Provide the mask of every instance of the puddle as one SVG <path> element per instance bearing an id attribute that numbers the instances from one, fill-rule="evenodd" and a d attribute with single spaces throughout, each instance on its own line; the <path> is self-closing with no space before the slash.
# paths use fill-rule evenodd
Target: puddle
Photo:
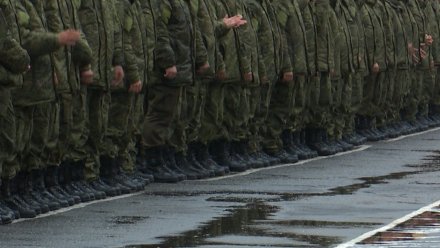
<path id="1" fill-rule="evenodd" d="M 119 216 L 114 218 L 109 222 L 119 225 L 126 225 L 135 224 L 139 222 L 143 221 L 149 218 L 150 217 L 140 216 Z"/>
<path id="2" fill-rule="evenodd" d="M 285 224 L 278 221 L 271 221 L 269 218 L 279 210 L 277 207 L 266 204 L 262 202 L 249 203 L 244 207 L 239 207 L 229 210 L 230 213 L 224 217 L 217 218 L 201 226 L 195 230 L 188 231 L 175 236 L 159 237 L 163 242 L 155 244 L 142 244 L 126 246 L 124 248 L 151 248 L 174 247 L 191 247 L 215 245 L 243 246 L 252 246 L 252 242 L 258 242 L 252 237 L 258 237 L 258 240 L 265 240 L 265 247 L 329 247 L 341 242 L 340 238 L 314 235 L 307 235 L 288 232 L 273 232 L 258 225 L 262 223 L 280 225 Z M 323 226 L 330 225 L 330 222 L 298 221 L 297 224 Z M 370 225 L 366 223 L 331 223 L 332 226 L 344 226 L 351 225 L 356 226 Z M 286 240 L 290 240 L 291 245 L 279 244 L 280 239 Z M 290 221 L 291 225 L 296 221 Z"/>
<path id="3" fill-rule="evenodd" d="M 199 227 L 198 229 L 185 232 L 179 235 L 159 238 L 164 240 L 163 242 L 156 244 L 135 245 L 127 246 L 125 248 L 147 248 L 170 247 L 191 247 L 208 244 L 206 239 L 230 234 L 239 235 L 248 235 L 255 232 L 250 226 L 254 221 L 261 220 L 265 220 L 278 211 L 276 207 L 259 202 L 260 203 L 252 203 L 245 206 L 229 210 L 230 213 L 224 217 L 217 218 Z"/>

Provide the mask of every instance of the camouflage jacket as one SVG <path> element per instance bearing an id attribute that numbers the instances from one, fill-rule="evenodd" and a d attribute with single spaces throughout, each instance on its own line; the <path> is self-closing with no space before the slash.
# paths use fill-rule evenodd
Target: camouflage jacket
<path id="1" fill-rule="evenodd" d="M 90 65 L 92 60 L 92 52 L 85 38 L 85 36 L 82 32 L 82 39 L 72 47 L 65 47 L 60 49 L 53 54 L 53 63 L 58 82 L 55 88 L 56 88 L 57 93 L 74 93 L 79 91 L 81 87 L 80 76 L 80 70 Z M 78 1 L 70 0 L 51 0 L 46 2 L 45 11 L 49 31 L 56 33 L 69 29 L 81 30 L 81 26 L 78 15 L 79 3 Z"/>
<path id="2" fill-rule="evenodd" d="M 124 65 L 124 58 L 122 41 L 121 26 L 115 4 L 115 0 L 80 0 L 81 2 L 78 14 L 82 28 L 88 43 L 93 52 L 92 69 L 94 72 L 94 83 L 88 87 L 106 90 L 110 90 L 110 83 L 113 78 L 113 67 L 117 65 L 122 66 Z"/>

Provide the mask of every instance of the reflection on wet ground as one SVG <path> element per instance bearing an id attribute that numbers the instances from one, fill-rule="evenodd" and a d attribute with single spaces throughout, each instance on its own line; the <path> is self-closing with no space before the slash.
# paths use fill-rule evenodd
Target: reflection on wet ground
<path id="1" fill-rule="evenodd" d="M 258 246 L 263 244 L 267 247 L 332 247 L 342 242 L 341 237 L 333 236 L 305 235 L 294 231 L 303 228 L 335 228 L 347 230 L 356 227 L 372 229 L 381 223 L 361 222 L 339 222 L 308 220 L 271 220 L 271 217 L 279 211 L 278 207 L 271 205 L 276 202 L 293 202 L 304 198 L 355 194 L 358 190 L 368 188 L 373 185 L 386 184 L 393 180 L 398 180 L 412 175 L 440 171 L 440 152 L 436 151 L 432 156 L 425 158 L 423 165 L 407 165 L 408 171 L 373 177 L 367 177 L 357 178 L 360 182 L 355 184 L 337 187 L 330 189 L 326 192 L 308 194 L 284 192 L 277 193 L 269 192 L 239 191 L 160 192 L 148 193 L 157 196 L 193 196 L 208 195 L 207 201 L 242 203 L 246 206 L 229 209 L 226 216 L 214 219 L 202 225 L 196 229 L 172 236 L 160 237 L 163 241 L 157 244 L 142 244 L 126 246 L 128 248 L 188 247 L 226 245 L 226 247 L 233 246 Z M 404 241 L 425 238 L 429 235 L 422 231 L 428 227 L 431 231 L 438 226 L 436 235 L 440 235 L 440 208 L 438 212 L 426 212 L 390 230 L 378 234 L 362 242 L 359 246 L 364 247 L 389 242 Z M 293 227 L 288 231 L 274 231 L 275 227 Z M 269 243 L 264 242 L 269 239 Z M 282 228 L 279 230 L 288 230 Z"/>
<path id="2" fill-rule="evenodd" d="M 257 202 L 238 208 L 231 210 L 227 216 L 215 219 L 203 225 L 196 230 L 189 231 L 176 236 L 166 237 L 161 237 L 164 241 L 159 244 L 137 245 L 126 246 L 129 248 L 185 247 L 193 247 L 205 245 L 245 245 L 249 246 L 256 245 L 261 245 L 266 240 L 270 241 L 270 244 L 266 244 L 267 247 L 327 247 L 342 242 L 338 237 L 326 237 L 315 235 L 304 235 L 293 233 L 286 233 L 274 232 L 269 229 L 262 228 L 260 224 L 265 224 L 303 228 L 304 227 L 342 227 L 347 228 L 357 226 L 372 226 L 377 224 L 375 223 L 326 222 L 324 221 L 304 220 L 276 221 L 270 221 L 270 216 L 277 212 L 278 208 L 261 202 Z M 277 243 L 278 238 L 284 238 L 282 243 Z M 286 244 L 286 238 L 290 244 Z"/>
<path id="3" fill-rule="evenodd" d="M 355 246 L 359 248 L 364 247 L 392 247 L 397 246 L 404 247 L 439 247 L 440 241 L 440 209 L 437 208 L 432 211 L 428 211 L 414 217 L 388 230 L 378 233 L 371 237 L 364 240 Z M 425 245 L 429 243 L 429 246 Z"/>

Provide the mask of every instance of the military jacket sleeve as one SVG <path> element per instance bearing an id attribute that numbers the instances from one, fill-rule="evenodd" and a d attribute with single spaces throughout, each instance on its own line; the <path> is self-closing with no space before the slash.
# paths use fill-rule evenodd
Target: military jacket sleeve
<path id="1" fill-rule="evenodd" d="M 22 39 L 22 45 L 27 51 L 31 57 L 39 57 L 37 56 L 48 54 L 55 51 L 60 48 L 60 43 L 59 45 L 57 34 L 46 32 L 39 23 L 40 21 L 38 15 L 32 5 L 28 0 L 22 0 L 23 6 L 25 9 L 21 9 L 21 5 L 17 12 L 18 21 L 21 27 L 20 31 Z"/>
<path id="2" fill-rule="evenodd" d="M 170 19 L 172 11 L 171 7 L 168 1 L 160 1 L 155 5 L 151 7 L 153 7 L 153 11 L 157 13 L 158 17 L 156 24 L 157 39 L 155 49 L 155 64 L 162 70 L 176 65 L 176 60 L 174 52 L 171 46 L 170 37 L 168 31 L 166 27 Z"/>
<path id="3" fill-rule="evenodd" d="M 122 19 L 121 21 L 118 14 L 118 10 L 114 4 L 112 7 L 113 15 L 113 19 L 115 24 L 112 31 L 114 32 L 114 50 L 112 62 L 113 66 L 124 66 L 125 59 L 124 58 L 124 51 L 123 36 L 122 23 Z M 116 0 L 115 3 L 117 2 Z"/>
<path id="4" fill-rule="evenodd" d="M 197 68 L 203 65 L 208 62 L 208 56 L 206 48 L 204 44 L 200 28 L 199 27 L 199 22 L 197 17 L 200 10 L 201 12 L 202 10 L 201 6 L 199 2 L 200 1 L 191 1 L 190 5 L 190 9 L 191 13 L 193 26 L 195 42 L 195 46 L 196 58 L 195 56 L 196 68 Z"/>
<path id="5" fill-rule="evenodd" d="M 125 78 L 127 83 L 131 84 L 135 83 L 140 80 L 137 61 L 136 57 L 133 51 L 132 42 L 133 32 L 135 32 L 134 23 L 134 18 L 131 3 L 127 0 L 118 0 L 115 5 L 118 12 L 118 18 L 121 22 L 122 46 L 124 57 L 124 62 Z"/>
<path id="6" fill-rule="evenodd" d="M 15 39 L 13 39 L 9 31 L 7 22 L 6 21 L 2 11 L 0 8 L 0 64 L 6 69 L 14 73 L 23 73 L 27 68 L 30 63 L 30 59 L 28 54 Z"/>

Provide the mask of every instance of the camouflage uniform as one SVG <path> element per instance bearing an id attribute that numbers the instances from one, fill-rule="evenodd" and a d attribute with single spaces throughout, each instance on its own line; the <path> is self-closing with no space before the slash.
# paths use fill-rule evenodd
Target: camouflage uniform
<path id="1" fill-rule="evenodd" d="M 0 125 L 1 129 L 0 134 L 1 145 L 0 160 L 0 185 L 1 183 L 1 179 L 5 178 L 7 180 L 13 177 L 14 175 L 6 163 L 14 158 L 16 134 L 16 123 L 14 111 L 12 104 L 11 89 L 22 84 L 22 78 L 21 73 L 25 72 L 30 62 L 29 54 L 23 49 L 15 38 L 16 33 L 12 32 L 16 26 L 12 23 L 8 23 L 6 18 L 10 7 L 3 0 L 0 4 L 0 73 L 1 77 L 0 94 Z"/>
<path id="2" fill-rule="evenodd" d="M 125 78 L 123 83 L 119 86 L 111 86 L 111 101 L 109 111 L 109 116 L 108 129 L 106 133 L 106 143 L 109 148 L 109 157 L 116 159 L 117 163 L 125 172 L 132 173 L 134 169 L 134 163 L 133 158 L 130 154 L 130 143 L 133 139 L 133 133 L 130 129 L 130 117 L 135 114 L 134 110 L 135 104 L 136 94 L 128 92 L 128 88 L 133 84 L 141 80 L 141 74 L 143 66 L 143 55 L 135 54 L 135 51 L 142 51 L 143 45 L 141 39 L 140 29 L 135 27 L 136 19 L 134 9 L 134 4 L 127 0 L 116 0 L 115 4 L 120 22 L 122 45 L 124 56 L 124 64 Z M 136 44 L 132 44 L 134 39 L 136 39 Z"/>
<path id="3" fill-rule="evenodd" d="M 93 181 L 99 177 L 101 164 L 100 161 L 100 156 L 109 155 L 109 147 L 105 147 L 104 138 L 107 131 L 108 115 L 111 100 L 110 89 L 111 82 L 113 78 L 113 66 L 121 66 L 125 63 L 122 49 L 121 28 L 114 0 L 107 1 L 99 0 L 82 0 L 78 14 L 80 22 L 89 45 L 93 52 L 92 69 L 94 73 L 94 82 L 88 86 L 87 93 L 87 114 L 88 140 L 84 150 L 87 154 L 84 173 L 87 181 Z"/>
<path id="4" fill-rule="evenodd" d="M 92 59 L 92 52 L 83 34 L 83 38 L 73 47 L 68 47 L 58 50 L 53 56 L 54 69 L 57 77 L 57 84 L 55 85 L 60 111 L 60 129 L 58 147 L 51 156 L 50 163 L 57 166 L 60 162 L 68 161 L 77 162 L 85 159 L 86 155 L 83 150 L 87 140 L 86 115 L 86 99 L 87 87 L 81 84 L 80 79 L 80 71 L 88 69 Z M 74 29 L 81 30 L 81 26 L 79 22 L 78 13 L 79 5 L 74 1 L 55 0 L 57 1 L 51 1 L 45 6 L 45 10 L 49 31 L 56 33 L 69 29 Z"/>
<path id="5" fill-rule="evenodd" d="M 360 112 L 361 115 L 366 117 L 363 127 L 367 128 L 370 127 L 376 128 L 376 116 L 381 112 L 385 97 L 383 94 L 383 90 L 385 78 L 385 72 L 387 68 L 386 63 L 386 53 L 384 27 L 382 17 L 377 6 L 377 0 L 367 0 L 365 4 L 360 9 L 362 21 L 364 26 L 365 37 L 370 37 L 366 39 L 367 55 L 367 60 L 370 72 L 370 74 L 365 78 L 364 85 L 364 94 L 362 106 Z M 375 74 L 372 71 L 373 66 L 376 62 L 379 66 L 379 73 Z"/>

